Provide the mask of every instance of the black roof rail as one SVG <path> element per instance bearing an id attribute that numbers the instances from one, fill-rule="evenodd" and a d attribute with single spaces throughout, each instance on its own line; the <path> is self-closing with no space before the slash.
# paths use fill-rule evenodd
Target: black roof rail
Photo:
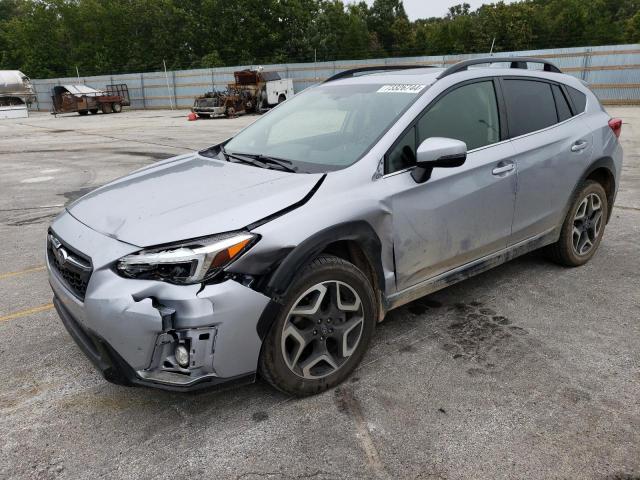
<path id="1" fill-rule="evenodd" d="M 345 78 L 351 78 L 356 76 L 360 73 L 369 73 L 399 70 L 415 69 L 420 68 L 434 68 L 434 65 L 381 65 L 379 66 L 369 66 L 345 70 L 334 75 L 325 80 L 323 83 L 329 82 Z"/>
<path id="2" fill-rule="evenodd" d="M 455 64 L 443 71 L 437 78 L 440 79 L 455 73 L 466 70 L 470 66 L 482 64 L 503 63 L 511 63 L 510 68 L 527 69 L 527 63 L 538 63 L 544 65 L 544 71 L 558 73 L 563 73 L 556 65 L 549 61 L 544 59 L 532 57 L 481 57 L 462 61 Z"/>

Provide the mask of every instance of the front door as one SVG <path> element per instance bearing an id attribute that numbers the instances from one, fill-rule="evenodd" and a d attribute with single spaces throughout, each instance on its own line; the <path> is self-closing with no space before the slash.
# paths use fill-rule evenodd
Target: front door
<path id="1" fill-rule="evenodd" d="M 387 174 L 383 180 L 388 188 L 393 218 L 394 252 L 396 267 L 396 284 L 399 291 L 476 259 L 506 248 L 511 232 L 516 190 L 516 167 L 513 161 L 514 151 L 512 144 L 503 140 L 494 80 L 485 79 L 455 87 L 437 99 L 409 130 L 405 132 L 388 154 L 385 160 Z M 462 140 L 467 144 L 468 153 L 466 162 L 460 167 L 435 169 L 427 182 L 419 184 L 413 180 L 410 169 L 415 163 L 416 146 L 428 137 L 447 137 Z"/>

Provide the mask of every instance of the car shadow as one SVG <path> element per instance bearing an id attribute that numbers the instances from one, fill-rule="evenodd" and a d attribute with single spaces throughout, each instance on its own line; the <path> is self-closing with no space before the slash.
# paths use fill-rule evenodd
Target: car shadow
<path id="1" fill-rule="evenodd" d="M 366 364 L 387 356 L 386 350 L 394 350 L 400 354 L 416 351 L 412 343 L 420 333 L 428 333 L 430 328 L 436 328 L 436 332 L 431 337 L 441 349 L 457 359 L 468 360 L 483 350 L 482 344 L 487 339 L 494 343 L 506 338 L 526 335 L 526 331 L 483 303 L 483 296 L 491 295 L 500 284 L 511 281 L 517 272 L 528 271 L 534 276 L 542 270 L 547 271 L 561 268 L 551 263 L 538 253 L 534 252 L 442 290 L 419 299 L 389 313 L 384 321 L 378 325 L 374 340 L 362 364 Z M 305 402 L 309 400 L 289 396 L 273 388 L 258 377 L 255 383 L 228 387 L 223 386 L 186 393 L 165 391 L 148 388 L 129 388 L 103 383 L 98 385 L 91 393 L 93 406 L 113 411 L 141 411 L 146 416 L 154 416 L 170 410 L 179 421 L 208 421 L 215 417 L 234 415 L 242 415 L 256 423 L 266 420 L 274 407 L 289 402 Z M 473 359 L 479 364 L 468 368 L 486 369 L 495 365 L 488 350 L 484 359 Z M 354 376 L 366 382 L 366 375 L 361 366 Z M 446 320 L 439 324 L 438 319 L 446 316 Z"/>

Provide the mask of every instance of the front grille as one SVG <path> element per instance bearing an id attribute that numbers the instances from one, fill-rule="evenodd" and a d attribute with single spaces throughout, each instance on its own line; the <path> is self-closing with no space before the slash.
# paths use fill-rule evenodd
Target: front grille
<path id="1" fill-rule="evenodd" d="M 58 276 L 72 293 L 81 300 L 84 300 L 88 283 L 92 273 L 92 265 L 90 259 L 65 244 L 58 238 L 54 234 L 50 232 L 48 236 L 47 247 L 47 255 L 49 263 L 52 269 Z"/>

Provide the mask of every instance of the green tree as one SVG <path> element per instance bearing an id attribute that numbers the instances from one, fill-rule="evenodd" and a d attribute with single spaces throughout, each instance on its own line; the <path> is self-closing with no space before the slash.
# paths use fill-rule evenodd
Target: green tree
<path id="1" fill-rule="evenodd" d="M 406 34 L 407 30 L 400 24 L 409 22 L 401 0 L 375 0 L 368 13 L 367 22 L 371 31 L 375 32 L 376 36 L 382 47 L 387 53 L 392 54 L 407 39 L 399 38 L 398 34 Z"/>
<path id="2" fill-rule="evenodd" d="M 523 0 L 507 4 L 500 1 L 473 10 L 465 3 L 453 6 L 445 17 L 409 21 L 401 0 L 375 0 L 370 7 L 363 1 L 345 4 L 343 0 L 0 0 L 0 69 L 20 69 L 32 77 L 75 76 L 76 67 L 85 75 L 162 70 L 164 60 L 170 69 L 312 61 L 315 55 L 322 60 L 429 54 L 439 55 L 488 51 L 495 38 L 495 51 L 610 44 L 640 41 L 640 0 Z"/>
<path id="3" fill-rule="evenodd" d="M 640 42 L 640 10 L 636 14 L 627 21 L 626 30 L 626 37 L 627 41 L 632 42 Z"/>

